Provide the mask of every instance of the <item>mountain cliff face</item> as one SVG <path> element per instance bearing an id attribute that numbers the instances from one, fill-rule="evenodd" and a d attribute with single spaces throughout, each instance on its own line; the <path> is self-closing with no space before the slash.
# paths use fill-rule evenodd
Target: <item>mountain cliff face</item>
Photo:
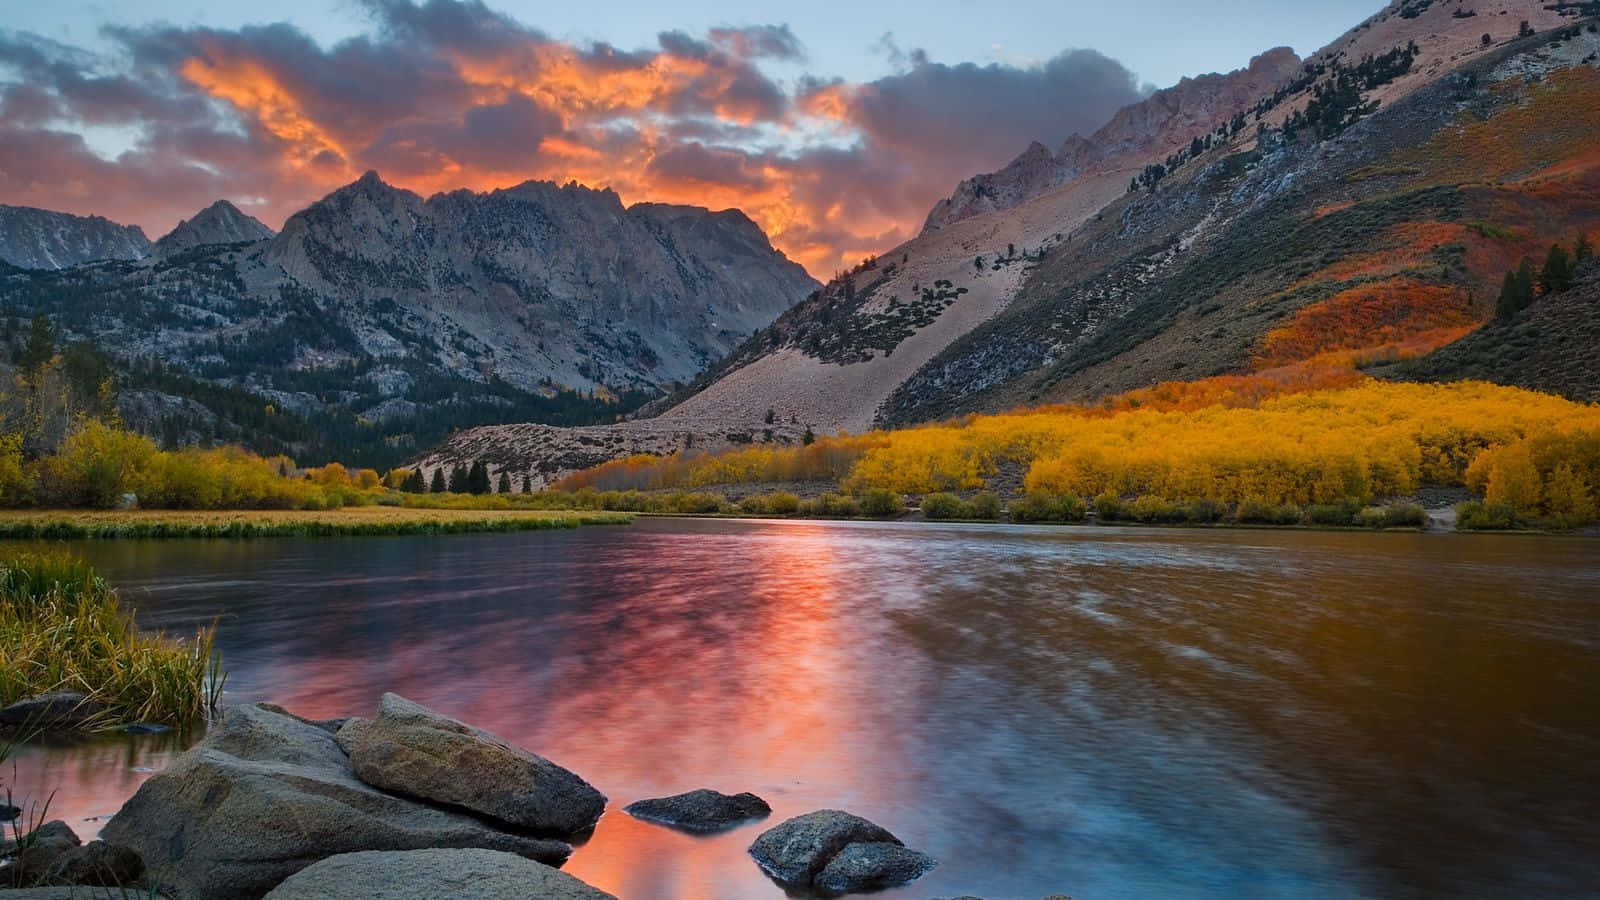
<path id="1" fill-rule="evenodd" d="M 0 205 L 0 261 L 25 269 L 61 269 L 97 260 L 133 260 L 149 255 L 151 243 L 138 226 L 123 226 L 98 216 L 85 217 L 35 208 Z"/>
<path id="2" fill-rule="evenodd" d="M 245 242 L 262 233 L 232 207 L 218 203 L 175 231 L 154 259 L 0 276 L 0 301 L 15 315 L 47 314 L 67 340 L 89 338 L 125 367 L 126 415 L 148 430 L 179 440 L 223 437 L 300 455 L 363 464 L 392 464 L 460 427 L 503 421 L 542 421 L 568 425 L 607 420 L 675 382 L 689 379 L 818 286 L 802 268 L 774 250 L 761 230 L 740 212 L 647 204 L 624 208 L 613 192 L 535 182 L 485 194 L 462 191 L 426 198 L 385 184 L 372 172 L 291 217 L 276 237 Z"/>
<path id="3" fill-rule="evenodd" d="M 1156 92 L 1142 102 L 1121 109 L 1107 124 L 1088 138 L 1072 134 L 1054 154 L 1037 141 L 1002 170 L 976 176 L 961 183 L 951 197 L 941 200 L 930 213 L 924 226 L 924 233 L 978 214 L 1011 209 L 1082 176 L 1141 167 L 1147 161 L 1164 157 L 1255 104 L 1259 98 L 1293 77 L 1301 68 L 1301 59 L 1289 48 L 1276 48 L 1252 59 L 1247 67 L 1225 74 L 1210 74 L 1182 80 L 1178 85 Z"/>
<path id="4" fill-rule="evenodd" d="M 464 375 L 477 370 L 530 390 L 551 382 L 567 386 L 651 389 L 688 380 L 817 286 L 802 268 L 771 247 L 760 228 L 739 212 L 643 204 L 625 209 L 614 192 L 533 182 L 486 194 L 461 191 L 424 198 L 386 185 L 373 172 L 290 218 L 264 252 L 262 261 L 318 295 L 338 298 L 367 354 L 397 353 L 406 340 L 374 310 L 391 303 L 410 333 L 443 335 L 445 363 Z"/>
<path id="5" fill-rule="evenodd" d="M 224 244 L 245 243 L 270 239 L 275 234 L 270 228 L 254 218 L 243 213 L 226 200 L 219 200 L 191 218 L 180 222 L 174 229 L 155 243 L 155 256 L 166 258 L 196 247 Z"/>

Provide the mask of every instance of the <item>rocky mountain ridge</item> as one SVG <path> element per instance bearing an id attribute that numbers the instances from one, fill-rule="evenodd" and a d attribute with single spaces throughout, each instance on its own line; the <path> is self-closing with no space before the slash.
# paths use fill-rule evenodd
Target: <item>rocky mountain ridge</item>
<path id="1" fill-rule="evenodd" d="M 55 323 L 63 342 L 90 339 L 123 370 L 126 410 L 140 426 L 171 440 L 241 439 L 260 449 L 338 458 L 348 463 L 392 464 L 460 427 L 498 421 L 542 420 L 562 425 L 610 419 L 650 395 L 693 376 L 817 287 L 806 271 L 773 248 L 759 228 L 740 212 L 652 204 L 624 207 L 612 191 L 532 182 L 489 193 L 458 191 L 425 199 L 368 174 L 294 215 L 270 238 L 231 205 L 217 204 L 175 230 L 164 251 L 144 260 L 104 262 L 51 272 L 0 272 L 0 302 L 13 318 L 44 314 Z"/>
<path id="2" fill-rule="evenodd" d="M 100 260 L 133 260 L 149 255 L 152 245 L 140 227 L 117 224 L 99 216 L 80 216 L 29 207 L 0 205 L 0 262 L 25 269 L 56 270 Z"/>
<path id="3" fill-rule="evenodd" d="M 253 217 L 247 215 L 226 200 L 219 200 L 189 219 L 180 221 L 171 231 L 156 242 L 153 249 L 154 255 L 163 259 L 196 247 L 224 244 L 247 243 L 270 239 L 276 235 L 273 230 Z"/>

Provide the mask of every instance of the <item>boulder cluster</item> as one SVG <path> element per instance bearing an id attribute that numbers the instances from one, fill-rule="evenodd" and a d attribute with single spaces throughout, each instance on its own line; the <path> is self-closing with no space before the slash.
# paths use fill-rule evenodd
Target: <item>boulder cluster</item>
<path id="1" fill-rule="evenodd" d="M 232 708 L 201 742 L 147 781 L 104 828 L 101 839 L 84 844 L 63 821 L 49 822 L 13 842 L 0 842 L 0 900 L 48 900 L 82 886 L 136 888 L 139 895 L 174 900 L 360 898 L 391 900 L 452 896 L 598 900 L 612 896 L 557 870 L 604 813 L 607 797 L 567 768 L 394 694 L 384 694 L 373 717 L 318 721 L 305 719 L 271 704 Z M 749 851 L 763 871 L 785 890 L 837 896 L 906 884 L 936 864 L 869 820 L 831 809 L 789 819 L 759 836 Z M 750 792 L 731 795 L 703 789 L 674 796 L 636 801 L 624 810 L 636 818 L 696 834 L 723 832 L 771 815 L 769 804 Z"/>

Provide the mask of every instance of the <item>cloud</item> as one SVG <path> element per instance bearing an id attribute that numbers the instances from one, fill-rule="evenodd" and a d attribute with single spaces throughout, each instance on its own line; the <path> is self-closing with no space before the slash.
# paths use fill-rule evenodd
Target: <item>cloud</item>
<path id="1" fill-rule="evenodd" d="M 1141 93 L 1131 72 L 1095 51 L 1069 50 L 1041 64 L 944 64 L 880 40 L 894 73 L 867 84 L 813 77 L 785 80 L 771 70 L 792 72 L 807 59 L 804 45 L 786 25 L 759 25 L 661 33 L 653 46 L 636 49 L 559 41 L 476 0 L 358 0 L 371 26 L 355 38 L 324 47 L 289 23 L 222 29 L 157 25 L 101 29 L 114 49 L 102 56 L 34 35 L 0 31 L 0 200 L 135 221 L 155 235 L 219 197 L 259 201 L 248 210 L 272 225 L 369 168 L 412 190 L 490 189 L 534 178 L 612 187 L 628 202 L 655 201 L 741 208 L 768 231 L 775 244 L 822 276 L 912 236 L 930 206 L 964 177 L 1001 166 L 1034 139 L 1056 144 L 1070 133 L 1092 131 Z M 113 152 L 95 144 L 105 128 L 131 137 Z"/>

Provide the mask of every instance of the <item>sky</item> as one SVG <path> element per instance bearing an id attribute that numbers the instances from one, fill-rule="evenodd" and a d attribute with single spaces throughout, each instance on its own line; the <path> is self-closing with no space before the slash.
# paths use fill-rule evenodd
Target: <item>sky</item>
<path id="1" fill-rule="evenodd" d="M 964 177 L 1001 167 L 1035 139 L 1054 147 L 1072 133 L 1091 134 L 1119 108 L 1184 76 L 1240 68 L 1261 51 L 1286 44 L 1307 55 L 1376 10 L 1382 0 L 1176 2 L 1047 0 L 808 3 L 614 0 L 560 5 L 516 0 L 264 0 L 246 5 L 157 0 L 128 4 L 103 0 L 0 1 L 0 202 L 92 214 L 142 226 L 152 238 L 221 197 L 278 229 L 287 216 L 371 168 L 392 184 L 420 192 L 507 187 L 534 178 L 613 188 L 625 202 L 656 201 L 742 209 L 767 231 L 776 245 L 820 278 L 915 235 L 930 207 Z"/>

